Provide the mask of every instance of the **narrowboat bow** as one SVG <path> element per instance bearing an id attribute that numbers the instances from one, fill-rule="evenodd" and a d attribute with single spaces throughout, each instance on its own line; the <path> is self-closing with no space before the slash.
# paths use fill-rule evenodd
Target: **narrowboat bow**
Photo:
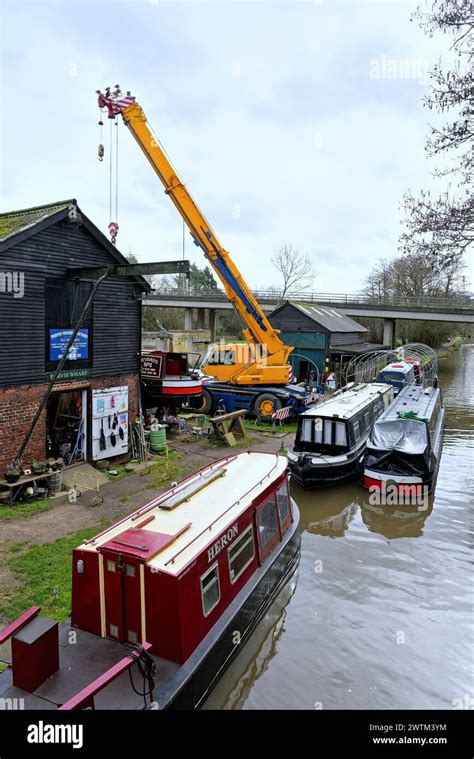
<path id="1" fill-rule="evenodd" d="M 358 475 L 365 447 L 374 422 L 393 400 L 393 390 L 390 385 L 377 383 L 355 385 L 341 391 L 300 415 L 294 446 L 288 449 L 288 456 L 291 475 L 299 485 L 307 489 L 326 487 L 344 482 Z"/>

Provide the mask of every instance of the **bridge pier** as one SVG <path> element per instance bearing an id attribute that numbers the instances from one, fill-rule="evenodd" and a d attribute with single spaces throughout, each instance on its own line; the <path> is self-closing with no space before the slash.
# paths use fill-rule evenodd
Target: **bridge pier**
<path id="1" fill-rule="evenodd" d="M 196 309 L 197 315 L 197 328 L 200 329 L 206 329 L 206 323 L 208 315 L 208 309 Z"/>
<path id="2" fill-rule="evenodd" d="M 394 346 L 395 332 L 395 319 L 389 319 L 385 318 L 383 324 L 383 344 L 387 345 L 391 348 L 395 347 Z"/>
<path id="3" fill-rule="evenodd" d="M 216 309 L 208 309 L 208 320 L 209 328 L 211 335 L 211 341 L 214 342 L 216 338 L 217 313 Z"/>
<path id="4" fill-rule="evenodd" d="M 193 327 L 193 312 L 192 308 L 186 308 L 184 311 L 184 330 L 187 331 L 192 331 Z"/>

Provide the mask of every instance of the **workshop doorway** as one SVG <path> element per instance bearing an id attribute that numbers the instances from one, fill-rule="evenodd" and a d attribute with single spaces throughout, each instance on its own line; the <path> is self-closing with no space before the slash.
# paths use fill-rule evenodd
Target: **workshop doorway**
<path id="1" fill-rule="evenodd" d="M 46 410 L 47 418 L 46 422 L 47 432 L 47 456 L 55 458 L 61 457 L 67 465 L 81 461 L 85 461 L 87 457 L 87 390 L 79 389 L 62 392 L 52 393 L 48 400 Z"/>

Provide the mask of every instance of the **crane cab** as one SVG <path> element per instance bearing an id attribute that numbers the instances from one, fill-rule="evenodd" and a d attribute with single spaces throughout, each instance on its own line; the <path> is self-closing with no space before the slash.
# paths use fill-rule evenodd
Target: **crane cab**
<path id="1" fill-rule="evenodd" d="M 214 377 L 222 381 L 230 381 L 235 374 L 246 368 L 256 360 L 254 347 L 246 343 L 229 343 L 223 344 L 219 343 L 210 345 L 201 363 L 200 369 L 207 375 Z"/>

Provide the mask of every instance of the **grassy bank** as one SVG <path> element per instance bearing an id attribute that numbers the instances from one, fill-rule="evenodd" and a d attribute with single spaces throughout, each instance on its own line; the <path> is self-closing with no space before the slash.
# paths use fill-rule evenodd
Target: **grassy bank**
<path id="1" fill-rule="evenodd" d="M 464 337 L 459 336 L 455 338 L 450 347 L 451 352 L 457 352 L 466 341 L 466 337 Z"/>
<path id="2" fill-rule="evenodd" d="M 85 540 L 96 534 L 115 521 L 111 519 L 102 521 L 92 528 L 83 530 L 50 543 L 29 547 L 23 543 L 10 546 L 10 556 L 6 561 L 7 568 L 16 577 L 20 584 L 11 595 L 5 594 L 0 605 L 0 616 L 5 619 L 12 620 L 33 605 L 41 605 L 41 614 L 62 621 L 66 620 L 70 614 L 71 600 L 72 550 Z"/>
<path id="3" fill-rule="evenodd" d="M 448 345 L 443 346 L 443 349 L 438 351 L 438 358 L 440 359 L 447 358 L 450 353 L 459 351 L 463 344 L 467 343 L 467 338 L 462 336 L 458 336 Z"/>
<path id="4" fill-rule="evenodd" d="M 49 510 L 52 508 L 55 502 L 51 498 L 47 497 L 39 500 L 20 502 L 12 506 L 8 505 L 0 505 L 0 520 L 18 519 L 27 518 Z"/>

